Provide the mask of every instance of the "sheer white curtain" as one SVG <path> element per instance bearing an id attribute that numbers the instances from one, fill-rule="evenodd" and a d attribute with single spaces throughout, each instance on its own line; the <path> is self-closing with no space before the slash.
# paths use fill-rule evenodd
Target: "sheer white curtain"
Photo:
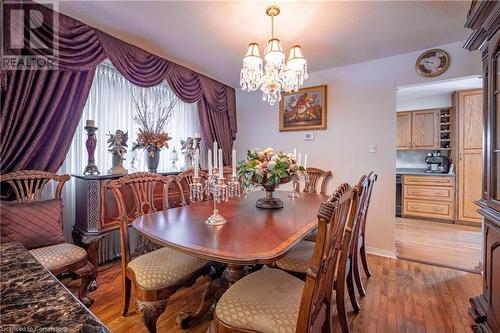
<path id="1" fill-rule="evenodd" d="M 103 63 L 97 67 L 93 83 L 80 121 L 67 156 L 58 173 L 80 174 L 84 171 L 87 161 L 87 154 L 85 144 L 88 135 L 84 129 L 86 120 L 90 119 L 94 120 L 97 128 L 97 146 L 95 154 L 96 163 L 101 174 L 106 174 L 111 167 L 112 156 L 108 151 L 108 147 L 106 134 L 113 133 L 118 129 L 128 132 L 128 152 L 125 157 L 124 166 L 129 169 L 132 158 L 132 142 L 136 140 L 139 126 L 133 119 L 136 110 L 130 92 L 135 86 L 125 79 L 117 70 L 107 63 Z M 200 132 L 200 127 L 196 103 L 188 103 L 178 100 L 174 108 L 174 114 L 165 131 L 173 138 L 169 142 L 169 148 L 161 150 L 159 171 L 170 169 L 171 163 L 170 154 L 174 146 L 179 156 L 178 167 L 184 167 L 184 160 L 180 152 L 180 140 Z M 64 227 L 66 239 L 71 241 L 71 234 L 75 218 L 75 183 L 73 179 L 66 185 L 63 193 L 64 211 Z M 167 104 L 171 99 L 176 98 L 166 82 L 156 86 L 147 89 L 157 89 L 164 93 Z M 137 156 L 136 168 L 141 171 L 146 171 L 144 152 L 138 151 Z"/>

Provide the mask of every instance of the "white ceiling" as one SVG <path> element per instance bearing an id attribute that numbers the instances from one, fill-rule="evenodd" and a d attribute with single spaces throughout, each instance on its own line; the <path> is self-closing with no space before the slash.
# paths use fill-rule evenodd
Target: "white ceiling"
<path id="1" fill-rule="evenodd" d="M 154 1 L 63 1 L 59 2 L 59 11 L 154 53 L 187 66 L 233 86 L 238 86 L 241 59 L 249 42 L 259 42 L 262 48 L 270 33 L 270 20 L 265 14 L 265 7 L 276 2 L 281 8 L 281 14 L 276 18 L 275 29 L 277 37 L 281 40 L 286 53 L 293 44 L 301 44 L 308 62 L 309 72 L 350 64 L 431 47 L 442 44 L 464 40 L 468 34 L 464 24 L 469 1 L 397 1 L 379 2 L 375 1 L 357 2 L 297 1 L 234 1 L 230 2 Z"/>

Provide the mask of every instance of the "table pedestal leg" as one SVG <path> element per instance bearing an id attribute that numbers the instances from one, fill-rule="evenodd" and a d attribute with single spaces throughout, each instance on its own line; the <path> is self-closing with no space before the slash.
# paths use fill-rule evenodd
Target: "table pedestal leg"
<path id="1" fill-rule="evenodd" d="M 198 308 L 195 312 L 180 312 L 175 320 L 178 328 L 185 329 L 189 327 L 203 317 L 206 313 L 214 311 L 218 301 L 223 294 L 229 287 L 248 273 L 247 266 L 227 265 L 221 276 L 211 281 L 210 282 L 204 291 L 203 296 Z"/>

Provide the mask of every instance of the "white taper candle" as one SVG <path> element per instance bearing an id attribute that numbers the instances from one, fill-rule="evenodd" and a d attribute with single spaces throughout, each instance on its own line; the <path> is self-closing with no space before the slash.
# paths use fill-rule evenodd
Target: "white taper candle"
<path id="1" fill-rule="evenodd" d="M 234 148 L 232 151 L 232 176 L 235 177 L 236 175 L 236 151 Z"/>
<path id="2" fill-rule="evenodd" d="M 219 149 L 218 154 L 218 163 L 219 173 L 219 177 L 221 178 L 225 177 L 223 175 L 223 164 L 222 153 L 222 149 Z"/>
<path id="3" fill-rule="evenodd" d="M 208 165 L 208 173 L 210 177 L 212 174 L 212 152 L 209 148 L 208 151 L 207 155 Z"/>
<path id="4" fill-rule="evenodd" d="M 218 150 L 218 145 L 216 141 L 215 140 L 213 146 L 214 150 L 213 165 L 214 168 L 218 168 L 218 154 L 217 156 Z"/>
<path id="5" fill-rule="evenodd" d="M 298 157 L 297 165 L 301 166 L 301 152 L 300 154 L 299 152 Z"/>
<path id="6" fill-rule="evenodd" d="M 196 149 L 195 153 L 194 162 L 195 163 L 194 176 L 196 178 L 198 178 L 199 172 L 199 149 Z"/>
<path id="7" fill-rule="evenodd" d="M 307 166 L 308 156 L 309 155 L 305 154 L 304 159 L 304 169 L 307 169 Z"/>

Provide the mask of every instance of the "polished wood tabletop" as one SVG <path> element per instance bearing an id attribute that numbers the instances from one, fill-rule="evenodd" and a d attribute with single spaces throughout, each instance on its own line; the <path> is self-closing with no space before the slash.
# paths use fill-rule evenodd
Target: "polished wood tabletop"
<path id="1" fill-rule="evenodd" d="M 288 197 L 289 192 L 281 191 L 275 191 L 275 196 L 281 198 L 284 203 L 284 208 L 278 209 L 262 209 L 255 207 L 255 201 L 259 198 L 265 196 L 264 192 L 250 192 L 247 197 L 232 198 L 227 202 L 221 202 L 218 206 L 220 214 L 225 217 L 227 223 L 221 226 L 207 226 L 204 221 L 213 213 L 213 201 L 206 201 L 145 215 L 138 218 L 133 222 L 133 227 L 141 234 L 152 241 L 201 258 L 232 264 L 242 265 L 260 263 L 269 263 L 279 258 L 313 230 L 317 224 L 317 213 L 321 203 L 327 199 L 326 195 L 318 194 L 300 193 L 300 198 L 292 199 Z"/>

